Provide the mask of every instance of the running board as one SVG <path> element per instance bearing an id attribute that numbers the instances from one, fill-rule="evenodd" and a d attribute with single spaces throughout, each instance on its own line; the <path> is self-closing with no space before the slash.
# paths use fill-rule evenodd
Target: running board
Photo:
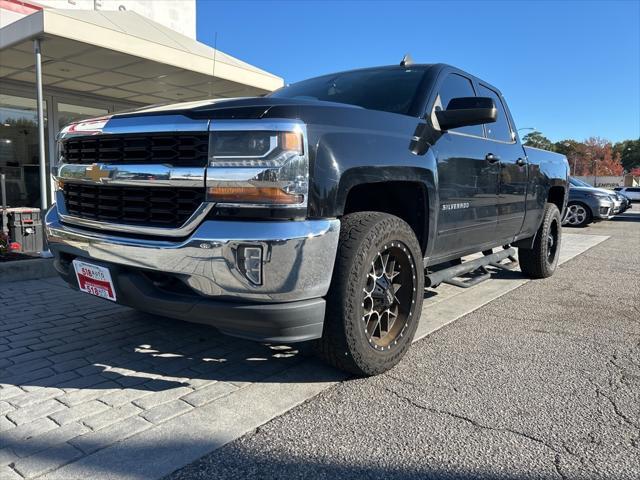
<path id="1" fill-rule="evenodd" d="M 490 266 L 506 270 L 512 270 L 519 264 L 515 258 L 515 248 L 509 248 L 500 251 L 441 270 L 434 272 L 425 275 L 425 287 L 435 287 L 444 282 L 463 288 L 468 288 L 478 284 L 490 278 L 491 274 L 485 267 Z M 473 272 L 475 276 L 467 280 L 462 280 L 455 278 Z M 503 264 L 501 262 L 506 259 L 510 259 L 509 263 Z"/>

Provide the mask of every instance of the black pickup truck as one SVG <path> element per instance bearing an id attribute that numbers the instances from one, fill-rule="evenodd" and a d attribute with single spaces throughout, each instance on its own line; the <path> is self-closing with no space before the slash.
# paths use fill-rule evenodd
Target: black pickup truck
<path id="1" fill-rule="evenodd" d="M 46 215 L 46 232 L 57 270 L 70 284 L 83 291 L 148 312 L 214 326 L 224 333 L 265 342 L 315 341 L 318 352 L 333 365 L 356 374 L 373 375 L 393 367 L 409 348 L 421 314 L 424 290 L 490 264 L 495 266 L 518 250 L 520 269 L 533 279 L 550 276 L 557 266 L 561 237 L 561 219 L 567 203 L 569 166 L 563 156 L 522 146 L 513 120 L 499 89 L 463 71 L 443 64 L 403 64 L 336 73 L 296 83 L 262 98 L 224 99 L 156 107 L 79 122 L 66 127 L 59 135 L 59 161 L 55 173 L 57 202 Z M 481 251 L 486 255 L 467 262 L 461 258 Z"/>

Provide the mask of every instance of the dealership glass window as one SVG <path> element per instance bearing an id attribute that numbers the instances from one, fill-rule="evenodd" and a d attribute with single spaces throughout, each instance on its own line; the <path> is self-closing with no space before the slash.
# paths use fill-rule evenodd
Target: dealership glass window
<path id="1" fill-rule="evenodd" d="M 9 206 L 19 206 L 40 207 L 39 170 L 39 157 L 37 115 L 37 105 L 35 99 L 7 94 L 0 94 L 0 173 L 6 174 L 7 199 Z M 46 112 L 46 101 L 45 104 L 45 128 L 47 127 Z"/>
<path id="2" fill-rule="evenodd" d="M 103 116 L 108 114 L 108 108 L 99 108 L 77 105 L 67 103 L 57 102 L 58 122 L 59 129 L 61 129 L 70 123 L 88 118 Z"/>

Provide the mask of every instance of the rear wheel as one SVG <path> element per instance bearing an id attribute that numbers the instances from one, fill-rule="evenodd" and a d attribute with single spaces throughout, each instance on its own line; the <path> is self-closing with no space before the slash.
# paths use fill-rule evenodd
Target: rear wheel
<path id="1" fill-rule="evenodd" d="M 342 220 L 340 238 L 332 283 L 327 298 L 327 310 L 323 335 L 317 346 L 319 353 L 326 361 L 340 369 L 359 375 L 375 375 L 387 371 L 399 362 L 410 346 L 417 327 L 422 305 L 424 285 L 424 276 L 421 250 L 415 235 L 410 226 L 398 217 L 378 212 L 359 212 L 347 215 Z"/>
<path id="2" fill-rule="evenodd" d="M 567 207 L 567 212 L 563 224 L 568 226 L 577 227 L 582 227 L 586 226 L 592 222 L 592 213 L 590 209 L 585 204 L 574 202 L 576 203 L 569 203 Z"/>
<path id="3" fill-rule="evenodd" d="M 529 249 L 519 248 L 518 254 L 521 271 L 532 278 L 545 278 L 551 276 L 554 272 L 558 263 L 562 235 L 561 218 L 556 204 L 547 203 L 545 207 L 545 211 L 542 223 L 537 232 L 533 248 Z"/>

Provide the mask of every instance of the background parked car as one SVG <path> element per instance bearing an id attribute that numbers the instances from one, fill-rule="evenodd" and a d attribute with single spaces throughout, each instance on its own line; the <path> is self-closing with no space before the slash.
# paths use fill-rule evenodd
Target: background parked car
<path id="1" fill-rule="evenodd" d="M 608 188 L 595 187 L 591 184 L 577 178 L 572 177 L 573 183 L 576 186 L 581 187 L 594 188 L 610 195 L 613 197 L 613 214 L 615 215 L 626 212 L 627 210 L 631 208 L 631 199 L 619 191 L 621 189 L 625 187 L 616 187 L 612 190 Z"/>
<path id="2" fill-rule="evenodd" d="M 619 193 L 620 193 L 629 198 L 631 202 L 640 202 L 640 187 L 615 187 L 614 190 Z"/>
<path id="3" fill-rule="evenodd" d="M 631 208 L 631 203 L 630 199 L 619 191 L 617 190 L 625 187 L 617 187 L 612 190 L 594 186 L 582 180 L 572 177 L 571 178 L 571 185 L 590 188 L 594 188 L 610 195 L 614 202 L 613 214 L 616 215 L 625 211 L 629 208 Z"/>
<path id="4" fill-rule="evenodd" d="M 614 212 L 615 204 L 614 197 L 617 201 L 617 196 L 615 197 L 604 190 L 588 186 L 584 186 L 584 183 L 570 176 L 569 198 L 566 215 L 563 221 L 563 225 L 575 227 L 583 227 L 595 221 L 605 220 L 612 217 Z"/>
<path id="5" fill-rule="evenodd" d="M 621 200 L 622 202 L 622 206 L 620 214 L 631 208 L 631 199 L 622 193 L 620 192 L 616 192 L 616 193 Z"/>

